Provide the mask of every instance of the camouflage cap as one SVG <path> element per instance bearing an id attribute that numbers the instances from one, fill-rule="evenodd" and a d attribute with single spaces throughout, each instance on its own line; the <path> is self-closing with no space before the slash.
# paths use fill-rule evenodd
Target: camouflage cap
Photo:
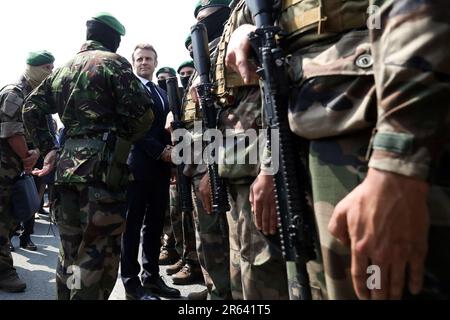
<path id="1" fill-rule="evenodd" d="M 190 44 L 191 46 L 192 40 L 191 35 L 189 34 L 185 41 L 185 46 L 188 51 L 189 49 Z"/>
<path id="2" fill-rule="evenodd" d="M 157 72 L 156 75 L 158 77 L 159 74 L 164 73 L 168 73 L 173 76 L 176 76 L 176 73 L 174 69 L 170 67 L 164 67 L 160 68 Z"/>
<path id="3" fill-rule="evenodd" d="M 43 51 L 39 51 L 31 52 L 29 53 L 27 58 L 26 61 L 27 64 L 33 66 L 39 66 L 41 65 L 53 63 L 55 60 L 54 56 L 49 52 L 45 50 L 41 50 Z"/>
<path id="4" fill-rule="evenodd" d="M 228 7 L 232 0 L 199 0 L 195 7 L 194 13 L 194 17 L 197 18 L 198 13 L 203 9 L 207 8 L 208 7 L 212 7 L 216 6 L 223 7 Z"/>
<path id="5" fill-rule="evenodd" d="M 189 60 L 184 62 L 178 67 L 177 72 L 179 74 L 182 68 L 186 67 L 190 67 L 195 68 L 194 63 L 192 60 Z"/>
<path id="6" fill-rule="evenodd" d="M 108 13 L 104 12 L 101 12 L 92 17 L 92 19 L 102 23 L 108 26 L 114 30 L 122 36 L 124 36 L 126 32 L 125 28 L 115 17 Z"/>

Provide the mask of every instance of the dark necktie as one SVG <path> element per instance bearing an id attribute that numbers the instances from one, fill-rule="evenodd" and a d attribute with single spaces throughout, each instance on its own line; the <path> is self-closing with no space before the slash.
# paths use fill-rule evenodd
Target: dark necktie
<path id="1" fill-rule="evenodd" d="M 160 95 L 155 86 L 150 80 L 146 85 L 150 90 L 152 98 L 153 98 L 156 108 L 158 108 L 160 110 L 164 111 L 164 106 L 163 104 L 161 95 Z"/>

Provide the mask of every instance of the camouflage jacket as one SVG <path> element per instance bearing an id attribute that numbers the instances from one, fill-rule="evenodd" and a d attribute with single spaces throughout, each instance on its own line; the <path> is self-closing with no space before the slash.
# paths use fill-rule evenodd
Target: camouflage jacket
<path id="1" fill-rule="evenodd" d="M 291 129 L 297 134 L 308 139 L 317 139 L 355 133 L 363 129 L 373 129 L 373 135 L 368 154 L 369 166 L 380 169 L 422 179 L 429 179 L 433 160 L 437 161 L 449 138 L 449 109 L 447 104 L 450 99 L 449 81 L 450 60 L 444 50 L 439 50 L 450 34 L 448 14 L 448 2 L 441 0 L 434 4 L 421 1 L 390 1 L 379 0 L 371 2 L 383 8 L 367 22 L 380 21 L 382 26 L 371 28 L 371 37 L 366 24 L 337 33 L 321 32 L 320 25 L 316 29 L 307 27 L 298 31 L 290 40 L 284 42 L 289 65 L 288 72 L 293 84 L 289 119 Z M 299 1 L 295 6 L 288 9 L 305 18 L 312 9 L 301 6 L 318 1 Z M 289 13 L 284 10 L 280 18 L 286 23 L 289 19 Z M 342 11 L 352 8 L 342 3 Z M 327 21 L 332 20 L 334 16 L 330 14 Z M 249 18 L 245 23 L 254 23 Z M 242 10 L 249 12 L 245 5 Z M 335 15 L 340 20 L 343 15 Z M 339 5 L 333 9 L 339 11 Z"/>
<path id="2" fill-rule="evenodd" d="M 219 160 L 219 173 L 221 177 L 227 178 L 234 183 L 252 182 L 259 172 L 259 160 L 258 147 L 259 139 L 262 139 L 262 113 L 261 94 L 258 81 L 249 85 L 245 85 L 237 73 L 225 67 L 225 56 L 232 32 L 249 17 L 241 10 L 246 1 L 239 1 L 232 12 L 228 21 L 225 26 L 223 34 L 218 45 L 217 61 L 213 68 L 215 88 L 221 110 L 219 118 L 218 127 L 224 135 L 224 152 L 220 154 L 224 156 Z M 255 154 L 256 158 L 250 159 Z"/>
<path id="3" fill-rule="evenodd" d="M 194 72 L 184 93 L 181 109 L 181 118 L 190 134 L 190 138 L 192 142 L 191 147 L 191 158 L 193 163 L 186 164 L 184 168 L 184 174 L 189 177 L 197 176 L 205 174 L 207 170 L 207 166 L 203 161 L 203 147 L 198 149 L 198 146 L 202 146 L 203 136 L 203 129 L 205 128 L 199 126 L 203 118 L 201 109 L 197 98 L 192 97 L 193 89 L 201 82 L 197 72 Z M 217 44 L 220 39 L 219 38 L 209 42 L 209 47 L 211 60 L 211 64 L 213 65 L 216 57 L 216 52 Z"/>
<path id="4" fill-rule="evenodd" d="M 65 127 L 66 142 L 61 154 L 57 169 L 56 183 L 83 183 L 97 180 L 102 175 L 98 172 L 104 146 L 102 139 L 106 133 L 118 136 L 130 142 L 134 142 L 143 136 L 149 128 L 153 119 L 153 114 L 150 108 L 153 103 L 142 84 L 134 75 L 131 66 L 127 60 L 119 55 L 109 51 L 98 42 L 94 41 L 87 41 L 82 47 L 80 52 L 70 61 L 47 78 L 26 100 L 23 115 L 25 127 L 36 144 L 44 155 L 55 146 L 47 124 L 45 115 L 58 113 Z"/>
<path id="5" fill-rule="evenodd" d="M 380 26 L 371 30 L 375 68 L 375 79 L 377 95 L 378 115 L 376 130 L 372 143 L 373 150 L 369 163 L 371 167 L 425 179 L 430 177 L 430 171 L 444 148 L 450 149 L 450 58 L 444 47 L 450 37 L 450 14 L 448 1 L 443 0 L 433 1 L 418 1 L 392 0 L 373 2 L 381 8 L 375 18 L 380 22 Z M 448 162 L 442 166 L 449 167 Z M 449 179 L 446 184 L 450 187 Z M 448 172 L 446 178 L 450 179 Z"/>
<path id="6" fill-rule="evenodd" d="M 224 153 L 219 153 L 227 158 L 219 158 L 219 173 L 221 177 L 231 179 L 238 183 L 253 180 L 259 170 L 258 159 L 249 164 L 248 153 L 257 152 L 258 142 L 258 131 L 261 127 L 261 98 L 258 83 L 246 87 L 234 73 L 227 72 L 224 66 L 225 54 L 230 35 L 237 24 L 236 20 L 244 20 L 240 15 L 242 5 L 241 1 L 234 1 L 232 14 L 227 23 L 222 37 L 210 43 L 212 67 L 211 71 L 217 102 L 219 108 L 218 129 L 222 131 L 224 139 Z M 193 141 L 197 141 L 202 138 L 202 133 L 193 131 L 192 121 L 202 120 L 201 111 L 191 95 L 192 90 L 188 89 L 183 100 L 183 119 L 191 132 Z M 191 176 L 204 173 L 207 167 L 203 165 L 185 166 L 185 174 Z M 240 147 L 245 143 L 247 129 L 254 129 L 257 134 L 253 142 L 245 148 Z M 189 88 L 193 87 L 200 81 L 195 73 L 191 79 Z M 235 154 L 236 143 L 239 145 L 237 154 Z M 229 164 L 224 163 L 227 159 L 233 162 Z M 244 161 L 236 163 L 239 158 Z M 195 152 L 191 157 L 196 158 Z M 225 76 L 219 72 L 225 72 Z M 230 76 L 234 79 L 229 81 Z"/>
<path id="7" fill-rule="evenodd" d="M 6 86 L 0 92 L 0 177 L 0 183 L 5 183 L 18 176 L 23 169 L 23 165 L 19 156 L 13 151 L 8 142 L 7 139 L 15 135 L 24 135 L 25 132 L 22 120 L 22 109 L 25 97 L 33 90 L 24 77 L 22 77 L 18 83 Z"/>

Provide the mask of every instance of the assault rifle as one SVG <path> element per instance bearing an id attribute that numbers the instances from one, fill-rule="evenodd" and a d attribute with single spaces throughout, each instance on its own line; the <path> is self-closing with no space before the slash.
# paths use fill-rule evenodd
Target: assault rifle
<path id="1" fill-rule="evenodd" d="M 208 38 L 206 28 L 204 24 L 198 23 L 191 28 L 191 34 L 195 68 L 200 78 L 200 84 L 196 87 L 198 92 L 200 107 L 202 111 L 204 130 L 217 128 L 217 115 L 213 92 L 213 85 L 210 80 L 210 69 L 211 63 L 208 45 Z M 218 166 L 217 162 L 208 160 L 207 164 L 212 197 L 212 204 L 213 212 L 218 213 L 226 213 L 230 208 L 227 189 L 224 180 L 218 176 Z M 215 156 L 213 149 L 211 156 L 214 160 Z"/>
<path id="2" fill-rule="evenodd" d="M 314 237 L 315 227 L 311 211 L 308 205 L 306 189 L 307 190 L 308 175 L 300 156 L 300 146 L 299 138 L 290 130 L 288 121 L 289 91 L 289 83 L 286 70 L 286 60 L 283 52 L 278 43 L 277 38 L 282 35 L 282 30 L 274 24 L 274 0 L 246 0 L 247 5 L 255 21 L 257 29 L 249 35 L 252 47 L 257 54 L 260 66 L 257 72 L 262 78 L 264 85 L 263 89 L 264 98 L 263 103 L 269 128 L 268 143 L 270 149 L 270 132 L 276 129 L 279 133 L 279 158 L 271 160 L 279 162 L 279 170 L 274 175 L 281 240 L 283 253 L 286 261 L 288 277 L 289 293 L 291 299 L 298 299 L 307 300 L 311 299 L 311 290 L 306 265 L 308 261 L 315 258 L 314 243 Z"/>
<path id="3" fill-rule="evenodd" d="M 184 124 L 181 120 L 181 104 L 179 96 L 178 81 L 176 77 L 171 77 L 166 80 L 167 87 L 167 91 L 169 103 L 169 108 L 173 115 L 172 130 L 180 129 L 184 128 Z M 184 164 L 182 163 L 177 166 L 177 178 L 178 194 L 180 201 L 180 206 L 182 212 L 190 214 L 192 212 L 193 208 L 191 189 L 191 183 L 189 178 L 183 174 L 184 168 Z M 182 143 L 182 139 L 181 135 L 175 143 L 175 144 Z"/>

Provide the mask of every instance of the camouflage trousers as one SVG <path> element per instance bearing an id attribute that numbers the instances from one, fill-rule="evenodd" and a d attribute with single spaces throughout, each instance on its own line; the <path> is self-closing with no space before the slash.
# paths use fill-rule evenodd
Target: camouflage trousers
<path id="1" fill-rule="evenodd" d="M 174 249 L 178 252 L 179 247 L 178 249 L 176 246 L 176 239 L 174 236 L 174 232 L 171 220 L 170 207 L 168 207 L 166 211 L 164 216 L 163 233 L 162 237 L 161 242 L 162 247 L 168 249 Z"/>
<path id="2" fill-rule="evenodd" d="M 196 246 L 199 262 L 203 273 L 211 300 L 231 299 L 229 260 L 229 251 L 228 228 L 226 217 L 213 214 L 208 214 L 203 207 L 199 195 L 199 186 L 202 175 L 199 175 L 192 178 L 193 190 L 193 198 L 194 208 L 193 217 L 195 228 Z"/>
<path id="3" fill-rule="evenodd" d="M 164 221 L 162 241 L 162 247 L 166 249 L 175 250 L 181 257 L 182 251 L 182 233 L 177 229 L 175 230 L 174 228 L 172 216 L 173 207 L 172 204 L 172 197 L 176 195 L 176 190 L 174 195 L 173 193 L 172 188 L 177 186 L 171 184 L 169 191 L 169 204 L 164 216 Z M 180 213 L 180 217 L 175 216 L 175 223 L 181 223 L 181 215 Z M 181 228 L 176 224 L 175 228 Z"/>
<path id="4" fill-rule="evenodd" d="M 230 250 L 230 257 L 231 289 L 234 300 L 242 299 L 249 300 L 268 300 L 289 299 L 288 292 L 286 270 L 286 265 L 283 258 L 279 243 L 279 236 L 264 236 L 255 226 L 249 198 L 250 184 L 236 184 L 228 183 L 229 187 L 231 210 L 227 215 L 229 228 Z"/>
<path id="5" fill-rule="evenodd" d="M 56 221 L 59 229 L 61 242 L 60 250 L 56 273 L 57 295 L 59 300 L 77 299 L 90 300 L 107 300 L 116 282 L 120 258 L 120 251 L 121 236 L 125 228 L 126 203 L 125 193 L 110 193 L 101 186 L 77 185 L 75 186 L 57 186 Z"/>
<path id="6" fill-rule="evenodd" d="M 173 234 L 175 241 L 175 248 L 182 259 L 193 264 L 198 264 L 198 258 L 196 250 L 195 232 L 193 224 L 192 215 L 181 212 L 177 188 L 177 185 L 170 185 L 170 216 Z"/>
<path id="7" fill-rule="evenodd" d="M 5 185 L 0 185 L 0 278 L 16 273 L 16 271 L 13 265 L 13 261 L 9 246 L 10 242 L 9 236 L 11 231 L 15 226 L 17 224 L 12 217 L 11 210 L 11 186 Z"/>
<path id="8" fill-rule="evenodd" d="M 322 290 L 327 293 L 330 299 L 357 299 L 352 284 L 350 269 L 351 265 L 351 256 L 349 248 L 339 243 L 328 231 L 328 225 L 334 209 L 338 202 L 363 181 L 368 169 L 368 165 L 365 157 L 371 133 L 367 131 L 336 138 L 311 141 L 310 146 L 309 166 L 312 180 L 313 198 L 315 215 L 319 234 L 325 274 L 325 280 L 320 283 Z M 437 290 L 438 285 L 449 288 L 450 252 L 450 225 L 445 223 L 434 223 L 436 214 L 432 204 L 430 208 L 431 220 L 431 226 L 429 238 L 429 251 L 426 263 L 425 284 L 424 294 L 428 297 L 442 297 L 441 292 L 435 295 L 427 293 Z M 441 197 L 447 197 L 442 203 L 448 203 L 437 210 L 441 210 L 440 215 L 450 216 L 450 187 L 444 191 L 440 190 Z M 433 279 L 438 279 L 441 284 L 437 284 Z"/>

